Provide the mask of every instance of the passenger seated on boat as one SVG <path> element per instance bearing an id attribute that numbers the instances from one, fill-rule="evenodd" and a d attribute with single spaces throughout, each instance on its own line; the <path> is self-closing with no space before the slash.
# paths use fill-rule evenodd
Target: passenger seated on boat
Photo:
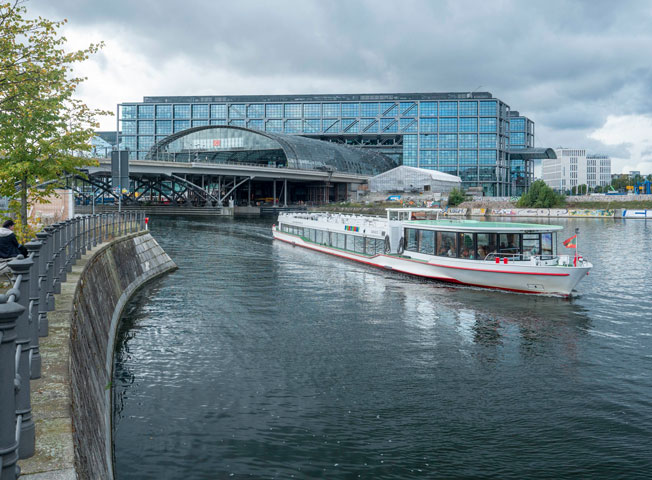
<path id="1" fill-rule="evenodd" d="M 483 259 L 487 256 L 485 248 L 483 246 L 479 246 L 478 249 L 478 257 L 479 259 Z"/>
<path id="2" fill-rule="evenodd" d="M 461 255 L 461 258 L 470 258 L 470 254 L 468 248 L 464 248 Z"/>
<path id="3" fill-rule="evenodd" d="M 452 245 L 449 245 L 448 248 L 447 252 L 447 256 L 452 257 L 456 256 L 455 255 L 455 252 Z"/>

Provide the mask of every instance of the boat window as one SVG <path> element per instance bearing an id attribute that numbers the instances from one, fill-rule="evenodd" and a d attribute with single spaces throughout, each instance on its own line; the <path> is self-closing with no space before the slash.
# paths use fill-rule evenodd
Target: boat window
<path id="1" fill-rule="evenodd" d="M 312 242 L 315 242 L 316 240 L 316 230 L 314 229 L 308 229 L 309 231 L 309 237 Z"/>
<path id="2" fill-rule="evenodd" d="M 460 258 L 471 259 L 475 259 L 476 257 L 475 251 L 476 251 L 474 238 L 474 234 L 470 233 L 459 233 L 459 254 Z"/>
<path id="3" fill-rule="evenodd" d="M 541 254 L 547 256 L 553 256 L 553 233 L 541 233 Z"/>
<path id="4" fill-rule="evenodd" d="M 405 250 L 417 252 L 418 250 L 418 239 L 417 230 L 412 228 L 406 228 L 405 231 Z"/>
<path id="5" fill-rule="evenodd" d="M 456 257 L 457 255 L 457 235 L 453 232 L 436 232 L 436 240 L 438 248 L 437 255 L 441 256 Z"/>
<path id="6" fill-rule="evenodd" d="M 337 238 L 336 247 L 340 249 L 345 249 L 345 234 L 339 233 L 337 233 L 333 234 L 337 236 Z"/>
<path id="7" fill-rule="evenodd" d="M 399 212 L 395 211 L 388 211 L 388 219 L 391 220 L 399 220 Z"/>
<path id="8" fill-rule="evenodd" d="M 358 253 L 364 253 L 364 238 L 360 236 L 353 236 L 354 238 L 354 251 Z"/>
<path id="9" fill-rule="evenodd" d="M 523 234 L 523 258 L 528 260 L 531 256 L 540 255 L 541 253 L 540 237 L 539 234 Z"/>
<path id="10" fill-rule="evenodd" d="M 347 235 L 349 234 L 345 235 L 346 239 L 345 240 L 345 249 L 352 251 L 354 251 L 354 236 L 352 235 Z"/>
<path id="11" fill-rule="evenodd" d="M 316 243 L 321 244 L 323 243 L 323 233 L 325 233 L 321 230 L 316 230 L 315 237 L 315 239 Z"/>
<path id="12" fill-rule="evenodd" d="M 499 234 L 499 247 L 498 252 L 502 254 L 508 254 L 515 255 L 520 253 L 520 234 Z"/>
<path id="13" fill-rule="evenodd" d="M 434 231 L 426 230 L 419 230 L 419 238 L 418 244 L 419 252 L 426 254 L 433 255 L 435 251 L 435 241 Z"/>
<path id="14" fill-rule="evenodd" d="M 495 245 L 496 241 L 496 234 L 479 233 L 477 236 L 477 259 L 483 260 L 491 253 L 495 251 L 496 247 Z"/>

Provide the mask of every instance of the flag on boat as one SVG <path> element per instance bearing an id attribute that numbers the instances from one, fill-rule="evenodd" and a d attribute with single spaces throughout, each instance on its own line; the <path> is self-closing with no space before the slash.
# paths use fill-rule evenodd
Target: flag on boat
<path id="1" fill-rule="evenodd" d="M 563 245 L 567 248 L 577 248 L 577 235 L 575 235 L 563 241 Z"/>

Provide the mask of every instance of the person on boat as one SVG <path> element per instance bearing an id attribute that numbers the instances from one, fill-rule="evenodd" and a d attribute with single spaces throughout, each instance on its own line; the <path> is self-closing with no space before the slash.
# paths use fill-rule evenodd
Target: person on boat
<path id="1" fill-rule="evenodd" d="M 467 259 L 471 258 L 470 257 L 470 254 L 468 248 L 465 247 L 462 252 L 462 253 L 461 257 Z"/>
<path id="2" fill-rule="evenodd" d="M 452 245 L 450 244 L 448 245 L 447 256 L 452 257 L 456 256 L 455 255 L 455 252 Z"/>
<path id="3" fill-rule="evenodd" d="M 485 249 L 483 246 L 479 246 L 478 249 L 478 257 L 479 259 L 483 259 L 485 258 L 487 254 Z"/>
<path id="4" fill-rule="evenodd" d="M 10 219 L 5 221 L 0 229 L 0 258 L 12 258 L 22 254 L 22 255 L 26 257 L 28 253 L 26 248 L 18 243 L 15 233 L 13 232 L 15 225 L 13 220 Z"/>

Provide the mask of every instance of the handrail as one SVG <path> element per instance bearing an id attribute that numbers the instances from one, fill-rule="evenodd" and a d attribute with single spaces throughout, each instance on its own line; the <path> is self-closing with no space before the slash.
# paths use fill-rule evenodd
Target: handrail
<path id="1" fill-rule="evenodd" d="M 1 479 L 16 479 L 19 473 L 18 460 L 33 457 L 35 450 L 35 427 L 31 412 L 30 381 L 41 377 L 41 358 L 39 350 L 39 337 L 48 336 L 47 312 L 54 310 L 54 294 L 59 293 L 68 273 L 72 271 L 72 267 L 88 250 L 115 237 L 148 229 L 143 211 L 129 211 L 81 216 L 46 227 L 31 241 L 25 244 L 29 254 L 26 258 L 21 255 L 9 260 L 7 264 L 13 275 L 11 288 L 4 294 L 0 295 L 0 358 L 4 360 L 0 364 L 0 397 L 13 399 L 9 404 L 0 409 L 0 472 Z"/>

